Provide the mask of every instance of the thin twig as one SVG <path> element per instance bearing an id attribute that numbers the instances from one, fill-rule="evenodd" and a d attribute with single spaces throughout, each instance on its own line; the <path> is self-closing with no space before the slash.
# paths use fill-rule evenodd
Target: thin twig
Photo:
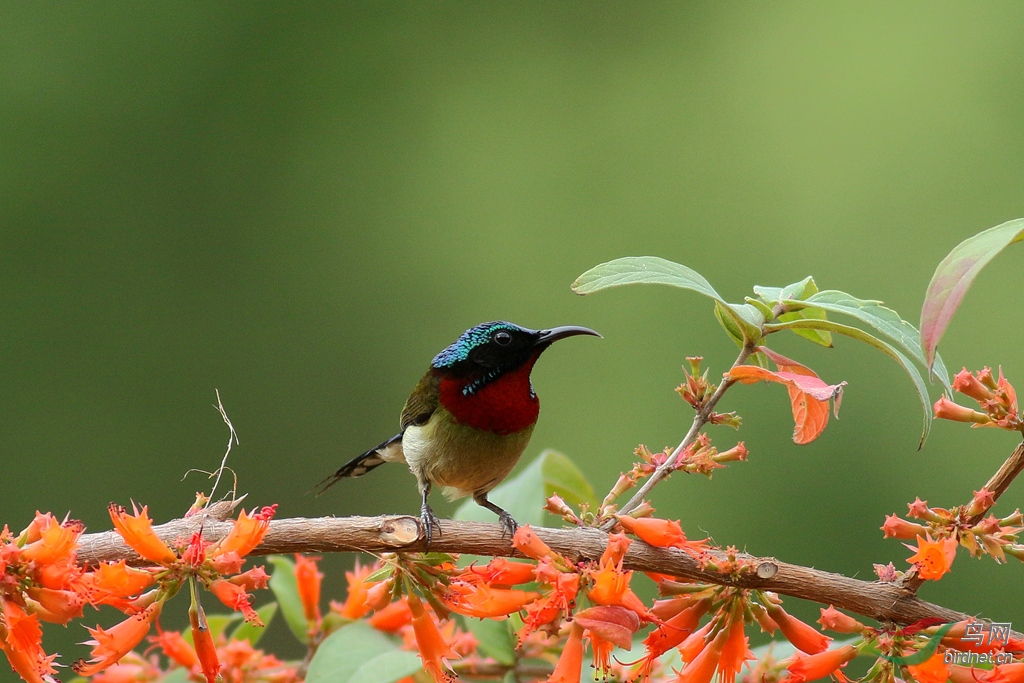
<path id="1" fill-rule="evenodd" d="M 226 412 L 219 394 L 219 390 L 215 389 L 217 400 L 217 405 L 215 406 L 229 430 L 229 436 L 225 452 L 223 456 L 221 464 L 216 473 L 216 479 L 210 493 L 209 499 L 214 501 L 214 495 L 218 486 L 223 473 L 226 468 L 226 464 L 232 448 L 233 444 L 237 445 L 239 441 L 234 427 Z M 237 492 L 234 488 L 233 494 Z"/>
<path id="2" fill-rule="evenodd" d="M 707 423 L 714 408 L 724 393 L 736 381 L 730 378 L 725 377 L 712 395 L 697 413 L 694 418 L 690 428 L 684 438 L 671 454 L 639 488 L 633 496 L 620 508 L 619 513 L 623 515 L 627 514 L 641 503 L 653 487 L 674 471 L 675 464 L 681 455 L 696 439 L 700 431 Z M 753 347 L 747 343 L 743 348 L 734 362 L 732 367 L 741 366 L 752 353 Z M 613 517 L 601 526 L 602 531 L 608 531 L 616 525 L 617 521 Z"/>

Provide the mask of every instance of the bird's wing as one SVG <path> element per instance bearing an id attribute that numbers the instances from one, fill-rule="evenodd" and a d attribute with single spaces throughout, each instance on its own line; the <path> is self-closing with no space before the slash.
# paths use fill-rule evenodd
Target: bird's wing
<path id="1" fill-rule="evenodd" d="M 439 406 L 439 394 L 440 376 L 431 371 L 427 372 L 417 385 L 409 397 L 401 414 L 401 428 L 403 432 L 410 426 L 424 425 Z"/>

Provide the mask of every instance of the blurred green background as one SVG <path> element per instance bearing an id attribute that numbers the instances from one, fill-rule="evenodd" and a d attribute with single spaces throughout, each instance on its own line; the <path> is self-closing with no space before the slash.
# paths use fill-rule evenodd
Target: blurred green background
<path id="1" fill-rule="evenodd" d="M 7 3 L 0 22 L 0 447 L 4 465 L 0 521 L 20 530 L 37 508 L 82 518 L 92 531 L 109 529 L 106 502 L 144 501 L 158 521 L 182 514 L 207 480 L 186 470 L 218 466 L 227 433 L 212 405 L 217 388 L 242 440 L 230 462 L 250 503 L 279 503 L 282 517 L 416 512 L 413 477 L 401 467 L 386 467 L 317 498 L 306 491 L 343 462 L 395 432 L 402 403 L 434 354 L 478 321 L 504 318 L 532 327 L 582 323 L 603 332 L 605 340 L 573 339 L 548 351 L 533 375 L 544 409 L 526 458 L 552 447 L 580 462 L 598 490 L 607 490 L 641 441 L 656 449 L 680 441 L 692 414 L 674 392 L 686 355 L 704 355 L 714 374 L 724 371 L 736 350 L 714 322 L 708 300 L 668 288 L 627 288 L 580 299 L 568 291 L 573 278 L 595 264 L 623 255 L 657 255 L 693 266 L 734 302 L 756 285 L 782 285 L 813 274 L 819 285 L 885 301 L 916 324 L 926 283 L 939 260 L 963 237 L 1024 214 L 1024 3 L 276 3 Z M 829 351 L 794 337 L 776 341 L 777 350 L 812 365 L 828 382 L 849 381 L 841 417 L 811 446 L 792 445 L 788 403 L 781 387 L 745 386 L 723 402 L 745 418 L 740 434 L 719 427 L 712 434 L 723 448 L 744 439 L 752 458 L 706 479 L 676 476 L 655 491 L 657 511 L 720 543 L 869 579 L 874 561 L 904 567 L 909 552 L 877 530 L 887 513 L 903 512 L 916 495 L 943 506 L 965 502 L 1016 444 L 1011 434 L 938 423 L 924 451 L 916 451 L 920 412 L 909 379 L 886 357 L 843 338 Z M 985 270 L 940 347 L 951 370 L 999 364 L 1022 387 L 1021 249 L 1017 246 Z M 960 557 L 952 575 L 921 590 L 926 599 L 1024 627 L 1023 568 Z M 328 593 L 338 598 L 349 556 L 327 559 Z M 1020 481 L 996 510 L 1008 513 L 1024 499 Z"/>

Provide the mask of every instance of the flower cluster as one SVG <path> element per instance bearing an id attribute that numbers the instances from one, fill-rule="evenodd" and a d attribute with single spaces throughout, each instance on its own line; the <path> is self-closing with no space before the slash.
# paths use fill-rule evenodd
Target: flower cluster
<path id="1" fill-rule="evenodd" d="M 909 521 L 894 514 L 887 517 L 882 527 L 885 537 L 906 540 L 916 540 L 916 545 L 906 545 L 915 552 L 907 561 L 916 567 L 918 576 L 927 580 L 937 580 L 950 571 L 958 547 L 963 546 L 975 558 L 987 553 L 998 562 L 1005 562 L 1007 554 L 1024 560 L 1024 545 L 1018 542 L 1019 535 L 1024 529 L 1024 518 L 1019 509 L 1007 517 L 997 519 L 993 514 L 983 517 L 995 502 L 992 493 L 983 488 L 975 493 L 970 504 L 949 509 L 930 506 L 919 498 L 909 505 L 908 516 L 919 521 Z"/>
<path id="2" fill-rule="evenodd" d="M 221 661 L 196 589 L 197 582 L 204 586 L 229 608 L 242 612 L 250 623 L 261 626 L 260 619 L 251 606 L 252 598 L 248 591 L 266 587 L 269 577 L 261 566 L 242 572 L 243 558 L 260 543 L 277 506 L 266 507 L 251 516 L 242 510 L 228 534 L 217 543 L 207 541 L 200 530 L 171 548 L 154 530 L 146 507 L 133 506 L 132 514 L 120 505 L 111 504 L 108 509 L 115 529 L 125 542 L 145 560 L 157 566 L 148 570 L 132 570 L 122 561 L 116 564 L 101 564 L 88 584 L 94 592 L 93 602 L 112 605 L 125 612 L 127 618 L 111 628 L 90 628 L 92 651 L 89 661 L 79 660 L 71 668 L 81 676 L 92 676 L 116 664 L 145 639 L 159 616 L 165 603 L 188 583 L 192 599 L 189 614 L 196 669 L 210 683 L 214 683 L 221 669 Z"/>
<path id="3" fill-rule="evenodd" d="M 80 522 L 66 519 L 62 522 L 50 514 L 37 513 L 31 524 L 15 537 L 5 525 L 0 534 L 0 646 L 13 670 L 29 683 L 53 681 L 55 655 L 48 655 L 43 651 L 41 621 L 62 624 L 82 615 L 82 610 L 90 595 L 89 584 L 95 582 L 86 577 L 76 562 L 77 542 L 85 527 Z"/>
<path id="4" fill-rule="evenodd" d="M 820 623 L 824 629 L 843 634 L 855 634 L 859 637 L 855 643 L 799 660 L 789 665 L 789 680 L 795 683 L 814 680 L 829 675 L 845 680 L 836 668 L 858 655 L 874 654 L 877 658 L 861 680 L 867 683 L 886 683 L 899 679 L 924 683 L 1007 683 L 1024 681 L 1024 664 L 1011 661 L 1024 647 L 1024 642 L 1010 637 L 1008 624 L 1004 636 L 987 637 L 982 623 L 974 620 L 946 623 L 939 619 L 929 619 L 899 628 L 890 624 L 884 627 L 870 627 L 830 606 L 821 610 Z M 954 662 L 972 659 L 977 662 L 982 654 L 987 661 L 997 661 L 997 666 L 989 669 L 958 665 Z"/>
<path id="5" fill-rule="evenodd" d="M 953 389 L 979 403 L 981 411 L 962 406 L 943 396 L 933 406 L 935 417 L 950 420 L 970 423 L 974 426 L 996 427 L 1013 431 L 1024 431 L 1024 419 L 1020 414 L 1015 391 L 1011 384 L 1006 380 L 1000 367 L 998 379 L 994 378 L 990 368 L 986 367 L 973 374 L 965 368 L 954 377 Z"/>

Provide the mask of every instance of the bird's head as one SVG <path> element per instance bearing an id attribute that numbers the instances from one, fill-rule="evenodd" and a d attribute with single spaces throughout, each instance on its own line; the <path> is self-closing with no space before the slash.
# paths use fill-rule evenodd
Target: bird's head
<path id="1" fill-rule="evenodd" d="M 474 378 L 494 377 L 519 368 L 535 360 L 545 349 L 557 340 L 576 335 L 602 336 L 590 328 L 575 326 L 564 326 L 541 330 L 533 330 L 503 321 L 494 321 L 481 324 L 467 330 L 452 344 L 435 357 L 432 364 L 433 368 L 455 377 Z"/>

